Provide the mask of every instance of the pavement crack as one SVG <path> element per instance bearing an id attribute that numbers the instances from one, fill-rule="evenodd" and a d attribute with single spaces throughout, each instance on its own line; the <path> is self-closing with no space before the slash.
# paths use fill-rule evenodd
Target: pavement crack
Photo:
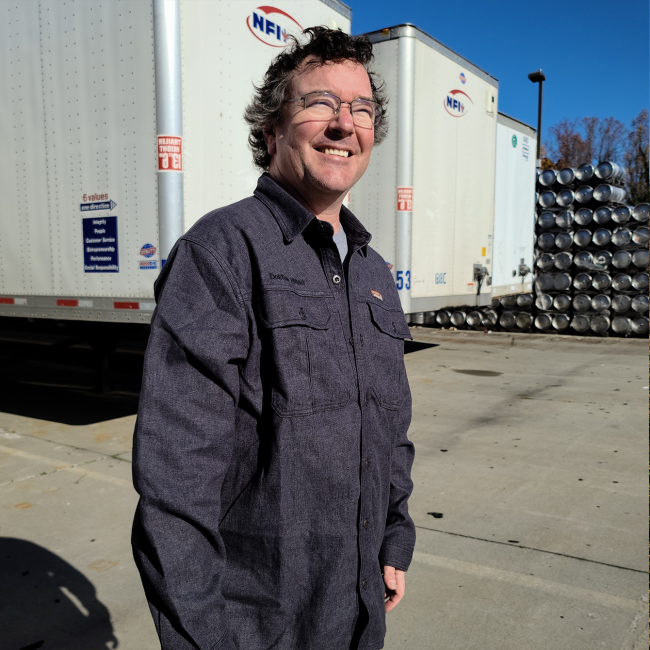
<path id="1" fill-rule="evenodd" d="M 415 528 L 469 539 L 507 546 L 513 548 L 520 548 L 548 554 L 556 556 L 579 560 L 585 562 L 591 563 L 643 574 L 649 574 L 650 571 L 646 571 L 632 568 L 584 558 L 568 554 L 550 551 L 533 547 L 494 540 L 458 533 L 416 525 Z"/>

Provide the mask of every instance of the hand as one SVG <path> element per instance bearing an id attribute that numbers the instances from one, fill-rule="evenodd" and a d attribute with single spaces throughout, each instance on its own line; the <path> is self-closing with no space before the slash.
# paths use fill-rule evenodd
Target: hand
<path id="1" fill-rule="evenodd" d="M 405 572 L 390 566 L 384 566 L 383 575 L 385 586 L 385 612 L 391 611 L 401 600 L 405 592 Z"/>

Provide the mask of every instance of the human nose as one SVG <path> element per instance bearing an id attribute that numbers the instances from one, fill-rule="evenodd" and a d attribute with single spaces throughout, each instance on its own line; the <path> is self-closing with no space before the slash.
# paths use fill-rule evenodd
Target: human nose
<path id="1" fill-rule="evenodd" d="M 351 104 L 347 102 L 341 102 L 339 109 L 330 122 L 330 128 L 346 134 L 354 133 L 355 127 L 351 110 Z"/>

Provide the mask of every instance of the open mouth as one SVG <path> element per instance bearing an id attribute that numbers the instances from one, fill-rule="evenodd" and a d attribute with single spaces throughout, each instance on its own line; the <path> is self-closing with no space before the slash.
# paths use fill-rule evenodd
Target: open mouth
<path id="1" fill-rule="evenodd" d="M 343 158 L 347 158 L 350 154 L 350 151 L 344 150 L 328 147 L 320 147 L 316 150 L 324 154 L 338 156 Z"/>

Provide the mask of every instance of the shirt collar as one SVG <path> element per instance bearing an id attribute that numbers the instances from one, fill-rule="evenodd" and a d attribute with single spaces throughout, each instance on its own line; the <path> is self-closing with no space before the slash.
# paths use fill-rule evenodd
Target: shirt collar
<path id="1" fill-rule="evenodd" d="M 257 186 L 254 192 L 254 196 L 267 206 L 276 220 L 286 240 L 290 242 L 303 232 L 316 217 L 307 210 L 272 179 L 268 173 L 264 173 L 259 179 Z M 372 237 L 348 208 L 341 206 L 340 219 L 348 239 L 360 247 L 367 245 Z"/>

